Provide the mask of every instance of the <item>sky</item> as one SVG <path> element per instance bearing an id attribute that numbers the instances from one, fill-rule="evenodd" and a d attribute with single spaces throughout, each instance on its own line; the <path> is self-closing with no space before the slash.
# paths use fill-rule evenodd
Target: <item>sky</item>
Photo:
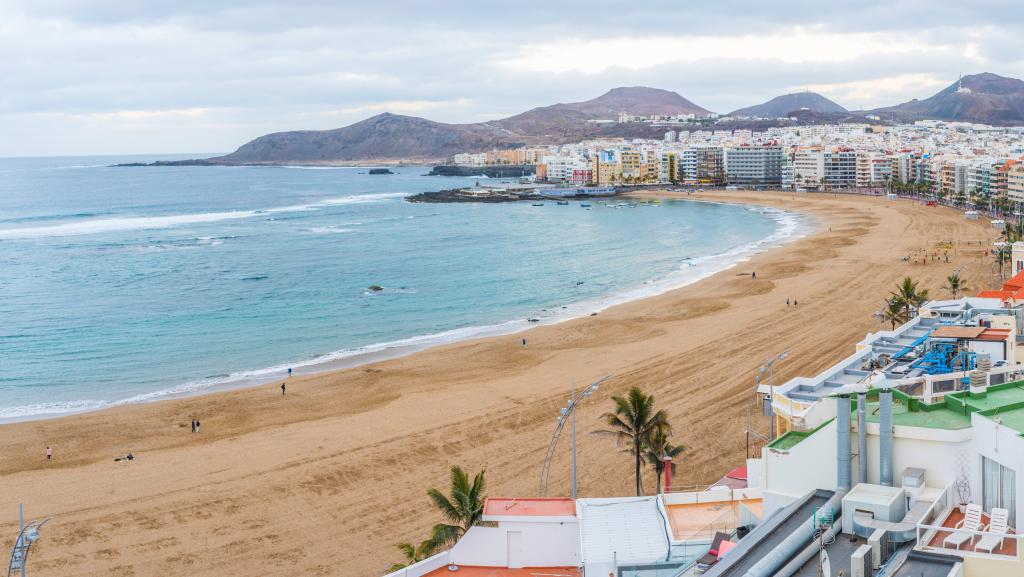
<path id="1" fill-rule="evenodd" d="M 447 122 L 476 122 L 506 117 L 538 106 L 591 99 L 614 87 L 643 85 L 673 90 L 705 108 L 722 113 L 803 89 L 815 90 L 850 109 L 872 108 L 928 97 L 966 74 L 985 72 L 1024 78 L 1024 57 L 1018 33 L 1024 28 L 1024 12 L 1012 1 L 864 0 L 856 3 L 791 0 L 590 2 L 455 0 L 411 1 L 245 0 L 0 0 L 0 156 L 227 152 L 260 135 L 274 131 L 337 128 L 385 111 Z"/>

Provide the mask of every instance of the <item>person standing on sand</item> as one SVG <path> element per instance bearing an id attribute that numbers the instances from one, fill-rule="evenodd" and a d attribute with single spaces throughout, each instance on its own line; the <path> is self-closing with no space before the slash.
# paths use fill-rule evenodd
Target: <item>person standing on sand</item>
<path id="1" fill-rule="evenodd" d="M 47 446 L 46 449 L 46 457 L 48 461 L 52 461 L 52 456 L 53 454 L 51 446 Z"/>
<path id="2" fill-rule="evenodd" d="M 195 421 L 195 433 L 197 433 L 197 435 L 200 431 L 200 422 L 197 418 Z"/>
<path id="3" fill-rule="evenodd" d="M 286 384 L 284 383 L 282 383 L 280 389 L 281 387 L 282 396 L 284 396 L 286 392 Z"/>
<path id="4" fill-rule="evenodd" d="M 525 337 L 523 338 L 522 339 L 522 348 L 524 348 L 525 349 L 527 345 Z"/>
<path id="5" fill-rule="evenodd" d="M 752 279 L 756 279 L 756 272 L 752 272 Z"/>
<path id="6" fill-rule="evenodd" d="M 193 434 L 196 433 L 196 421 L 194 417 L 191 421 L 191 431 Z"/>

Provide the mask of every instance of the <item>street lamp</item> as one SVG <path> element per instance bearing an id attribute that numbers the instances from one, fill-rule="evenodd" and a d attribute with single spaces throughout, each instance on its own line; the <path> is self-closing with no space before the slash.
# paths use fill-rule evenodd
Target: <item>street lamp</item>
<path id="1" fill-rule="evenodd" d="M 592 395 L 604 381 L 612 376 L 608 375 L 592 383 L 577 393 L 574 378 L 572 381 L 569 399 L 565 407 L 561 408 L 556 423 L 556 428 L 552 436 L 541 470 L 539 491 L 541 498 L 546 495 L 550 464 L 562 430 L 568 420 L 570 424 L 571 444 L 571 497 L 575 500 L 577 493 L 576 472 L 576 449 L 575 416 L 576 408 L 583 399 Z"/>
<path id="2" fill-rule="evenodd" d="M 23 505 L 19 504 L 19 533 L 13 547 L 8 572 L 8 577 L 13 577 L 19 574 L 22 577 L 26 576 L 26 568 L 28 555 L 32 544 L 36 542 L 39 538 L 39 529 L 51 518 L 47 518 L 40 521 L 32 521 L 26 525 L 24 521 L 24 514 Z"/>
<path id="3" fill-rule="evenodd" d="M 767 393 L 764 399 L 763 411 L 765 416 L 769 417 L 769 442 L 775 439 L 775 423 L 773 405 L 772 407 L 774 389 L 773 388 L 773 382 L 774 364 L 785 359 L 788 355 L 790 351 L 785 351 L 773 358 L 766 361 L 759 370 L 756 382 L 758 388 L 766 372 L 768 375 L 768 386 Z"/>

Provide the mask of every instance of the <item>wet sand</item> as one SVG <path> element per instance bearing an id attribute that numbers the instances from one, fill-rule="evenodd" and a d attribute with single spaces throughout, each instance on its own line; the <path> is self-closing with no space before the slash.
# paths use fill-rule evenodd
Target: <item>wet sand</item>
<path id="1" fill-rule="evenodd" d="M 708 484 L 744 461 L 747 408 L 757 368 L 765 358 L 788 348 L 791 356 L 777 367 L 776 380 L 815 373 L 853 352 L 854 343 L 880 324 L 872 316 L 898 281 L 908 274 L 942 298 L 944 279 L 958 267 L 972 291 L 993 286 L 991 258 L 982 254 L 997 235 L 986 220 L 968 221 L 958 211 L 875 197 L 718 192 L 694 195 L 698 198 L 762 204 L 807 213 L 817 220 L 819 231 L 687 287 L 606 310 L 598 315 L 529 330 L 527 349 L 520 348 L 520 334 L 462 342 L 354 368 L 292 379 L 283 397 L 278 382 L 258 387 L 53 419 L 0 426 L 0 546 L 11 547 L 20 500 L 32 517 L 54 516 L 32 554 L 31 573 L 37 576 L 89 576 L 380 575 L 402 556 L 393 546 L 400 541 L 421 541 L 439 518 L 424 496 L 429 487 L 445 488 L 450 465 L 487 471 L 488 495 L 536 496 L 540 464 L 572 376 L 582 384 L 606 374 L 615 375 L 579 409 L 579 491 L 582 496 L 628 495 L 632 489 L 632 462 L 607 439 L 584 434 L 600 427 L 599 416 L 611 407 L 610 397 L 637 385 L 651 393 L 672 418 L 675 442 L 685 446 L 675 484 Z M 552 469 L 549 496 L 568 494 L 568 457 L 565 438 Z M 915 264 L 899 258 L 933 252 L 942 240 L 954 241 L 949 263 Z M 132 450 L 138 458 L 133 463 L 115 463 L 112 458 Z M 190 434 L 190 417 L 200 416 L 202 433 Z M 45 446 L 54 447 L 54 462 L 46 463 Z M 785 306 L 787 297 L 799 301 L 799 307 Z"/>

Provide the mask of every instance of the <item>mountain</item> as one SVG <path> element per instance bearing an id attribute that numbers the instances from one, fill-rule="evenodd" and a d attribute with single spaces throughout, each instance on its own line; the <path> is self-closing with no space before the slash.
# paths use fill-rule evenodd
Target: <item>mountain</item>
<path id="1" fill-rule="evenodd" d="M 483 124 L 446 124 L 415 117 L 383 113 L 345 127 L 320 131 L 292 131 L 267 134 L 245 144 L 229 155 L 209 159 L 216 164 L 276 164 L 293 162 L 313 164 L 362 160 L 385 160 L 399 158 L 409 160 L 433 160 L 469 150 L 485 150 L 495 147 L 508 147 L 517 143 L 515 138 L 501 129 Z"/>
<path id="2" fill-rule="evenodd" d="M 844 107 L 819 94 L 812 92 L 801 92 L 778 96 L 761 104 L 736 110 L 728 114 L 728 116 L 739 117 L 764 118 L 777 118 L 788 117 L 791 112 L 804 109 L 825 114 L 844 114 L 848 112 Z"/>
<path id="3" fill-rule="evenodd" d="M 982 73 L 963 77 L 940 92 L 924 100 L 915 100 L 894 106 L 876 109 L 872 112 L 887 120 L 891 118 L 897 121 L 910 121 L 924 119 L 932 119 L 971 122 L 998 125 L 1024 125 L 1024 81 L 991 73 Z"/>
<path id="4" fill-rule="evenodd" d="M 645 116 L 656 115 L 678 115 L 693 114 L 706 117 L 710 112 L 672 91 L 646 87 L 621 87 L 613 89 L 594 99 L 576 103 L 562 103 L 538 108 L 501 120 L 490 123 L 515 133 L 539 136 L 576 134 L 588 120 L 615 119 L 622 113 Z"/>
<path id="5" fill-rule="evenodd" d="M 208 164 L 261 164 L 303 163 L 308 164 L 362 161 L 385 161 L 398 159 L 415 161 L 438 160 L 460 152 L 472 152 L 519 146 L 524 144 L 566 142 L 597 135 L 608 136 L 608 129 L 586 121 L 598 119 L 616 119 L 621 112 L 636 115 L 671 115 L 684 114 L 709 115 L 708 111 L 672 91 L 643 87 L 614 88 L 596 99 L 574 103 L 563 103 L 538 108 L 501 120 L 471 124 L 447 124 L 414 117 L 384 113 L 342 128 L 319 131 L 293 131 L 268 134 L 248 142 L 231 154 L 202 161 Z"/>

